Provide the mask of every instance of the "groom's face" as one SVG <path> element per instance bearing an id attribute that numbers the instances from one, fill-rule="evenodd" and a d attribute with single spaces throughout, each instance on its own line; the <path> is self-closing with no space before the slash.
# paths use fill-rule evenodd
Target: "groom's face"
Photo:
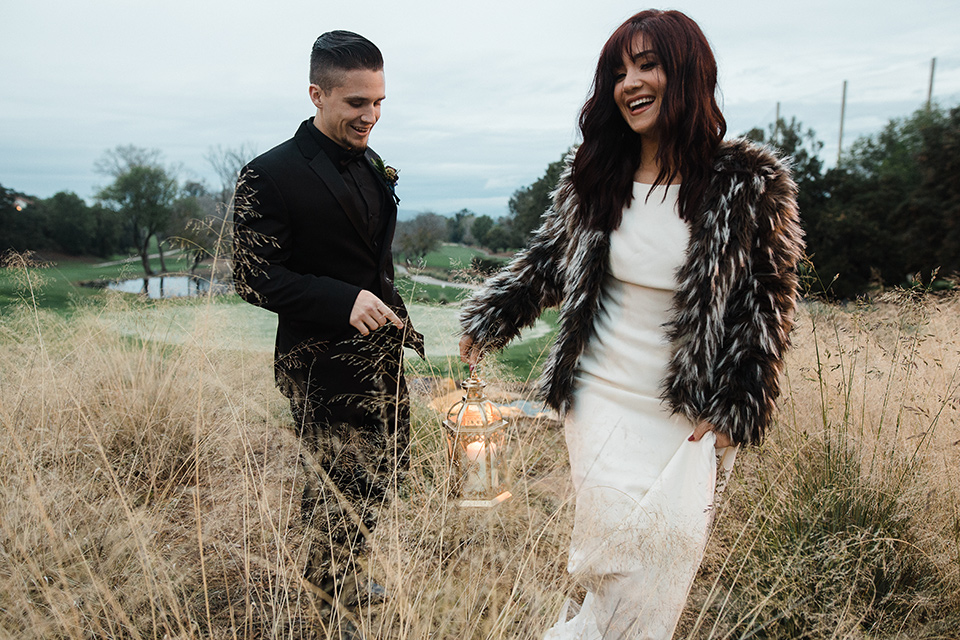
<path id="1" fill-rule="evenodd" d="M 366 148 L 371 130 L 380 117 L 381 102 L 385 97 L 385 86 L 383 70 L 357 69 L 342 72 L 342 82 L 328 93 L 316 85 L 310 85 L 310 96 L 317 109 L 314 123 L 321 132 L 342 147 L 353 150 L 361 150 Z"/>

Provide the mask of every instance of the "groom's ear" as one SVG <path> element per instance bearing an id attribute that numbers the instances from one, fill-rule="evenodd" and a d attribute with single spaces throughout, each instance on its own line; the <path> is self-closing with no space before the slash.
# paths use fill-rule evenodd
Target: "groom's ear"
<path id="1" fill-rule="evenodd" d="M 323 104 L 322 105 L 324 93 L 318 85 L 314 84 L 310 84 L 308 89 L 310 97 L 312 102 L 318 109 L 322 108 Z"/>

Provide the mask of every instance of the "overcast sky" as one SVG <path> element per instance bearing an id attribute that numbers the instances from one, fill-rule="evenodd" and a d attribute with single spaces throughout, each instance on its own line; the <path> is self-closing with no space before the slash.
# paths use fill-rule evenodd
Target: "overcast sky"
<path id="1" fill-rule="evenodd" d="M 537 179 L 576 139 L 576 116 L 588 90 L 598 52 L 610 33 L 627 17 L 648 6 L 621 0 L 352 1 L 146 0 L 4 1 L 0 9 L 5 34 L 0 39 L 0 185 L 42 198 L 67 189 L 90 201 L 107 179 L 93 172 L 94 161 L 108 149 L 127 144 L 160 149 L 167 164 L 179 166 L 179 178 L 218 183 L 204 156 L 213 147 L 247 147 L 262 152 L 289 137 L 313 111 L 307 93 L 308 56 L 315 36 L 330 29 L 353 29 L 374 41 L 384 53 L 387 97 L 370 143 L 390 165 L 400 168 L 399 194 L 404 215 L 429 210 L 445 214 L 464 208 L 495 216 L 505 213 L 511 193 Z M 890 118 L 907 116 L 926 101 L 932 57 L 937 57 L 933 98 L 947 108 L 960 104 L 960 1 L 918 0 L 910 4 L 881 0 L 736 1 L 686 0 L 659 7 L 683 10 L 700 24 L 718 55 L 723 108 L 731 136 L 773 122 L 778 101 L 782 117 L 796 117 L 825 143 L 822 156 L 829 165 L 836 159 L 843 80 L 848 82 L 844 143 L 878 131 Z"/>

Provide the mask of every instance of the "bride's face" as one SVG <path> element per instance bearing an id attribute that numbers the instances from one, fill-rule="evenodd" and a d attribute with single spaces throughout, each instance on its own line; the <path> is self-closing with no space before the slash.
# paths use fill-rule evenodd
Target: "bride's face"
<path id="1" fill-rule="evenodd" d="M 629 49 L 624 52 L 622 65 L 615 70 L 614 99 L 627 125 L 635 132 L 644 138 L 655 139 L 659 138 L 659 116 L 666 83 L 666 79 L 658 55 L 649 47 L 645 37 L 641 34 L 634 41 Z"/>

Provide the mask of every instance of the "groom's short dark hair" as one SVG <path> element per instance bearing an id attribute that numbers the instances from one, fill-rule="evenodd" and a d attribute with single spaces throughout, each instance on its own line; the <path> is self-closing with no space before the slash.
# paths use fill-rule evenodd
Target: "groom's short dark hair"
<path id="1" fill-rule="evenodd" d="M 320 35 L 313 45 L 310 62 L 310 82 L 320 87 L 324 92 L 328 92 L 341 84 L 344 71 L 363 69 L 376 71 L 383 69 L 383 60 L 381 52 L 371 41 L 353 32 L 342 30 L 335 30 Z"/>

